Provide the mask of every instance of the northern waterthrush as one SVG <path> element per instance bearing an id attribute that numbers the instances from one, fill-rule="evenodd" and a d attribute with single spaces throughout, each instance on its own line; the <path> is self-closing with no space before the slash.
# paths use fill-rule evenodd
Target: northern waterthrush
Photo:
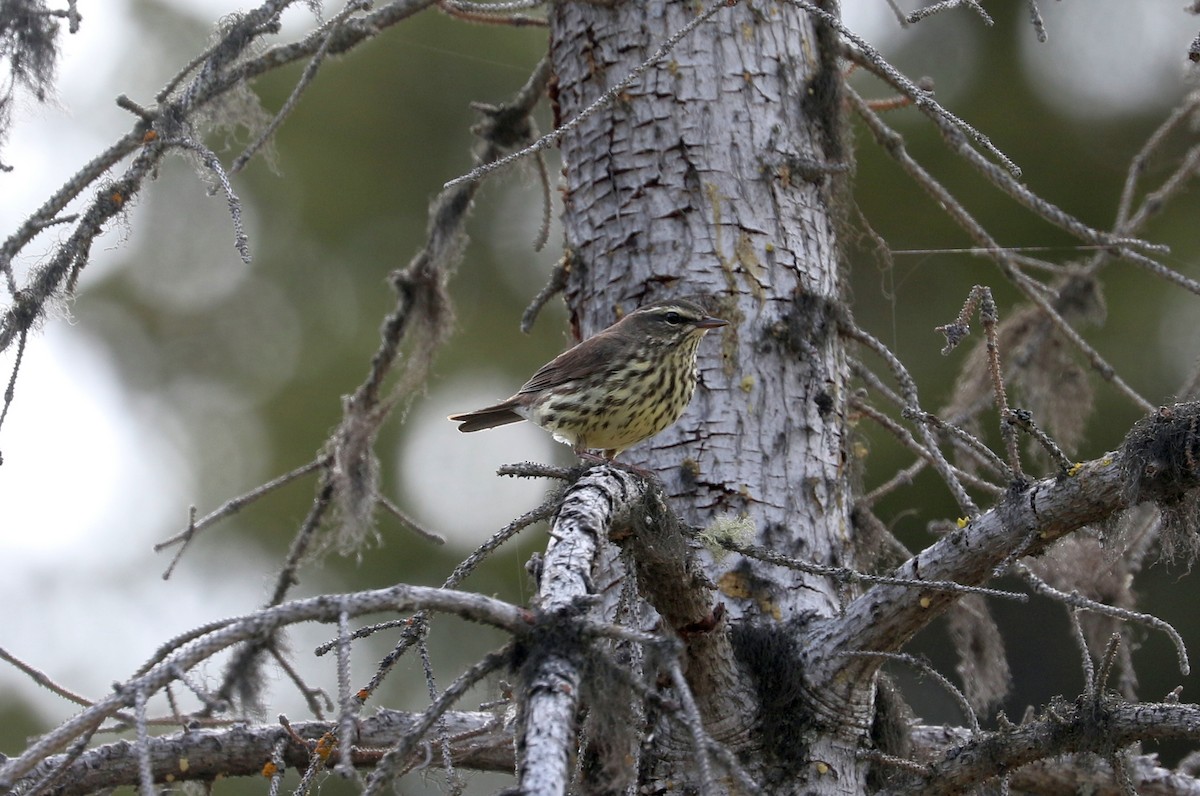
<path id="1" fill-rule="evenodd" d="M 450 416 L 464 433 L 527 420 L 551 432 L 558 441 L 571 445 L 578 455 L 588 450 L 602 450 L 609 461 L 625 449 L 664 430 L 678 419 L 691 399 L 696 382 L 696 351 L 701 338 L 710 329 L 726 326 L 728 322 L 708 315 L 700 306 L 689 301 L 673 300 L 641 307 L 599 333 L 569 349 L 538 370 L 516 394 L 503 402 L 475 411 Z"/>

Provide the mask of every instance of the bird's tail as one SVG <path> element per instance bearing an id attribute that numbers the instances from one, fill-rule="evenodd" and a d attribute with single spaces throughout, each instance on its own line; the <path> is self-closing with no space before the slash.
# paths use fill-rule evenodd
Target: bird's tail
<path id="1" fill-rule="evenodd" d="M 524 417 L 516 412 L 510 404 L 500 404 L 495 406 L 470 412 L 452 415 L 448 417 L 449 420 L 460 423 L 458 431 L 467 433 L 522 421 Z"/>

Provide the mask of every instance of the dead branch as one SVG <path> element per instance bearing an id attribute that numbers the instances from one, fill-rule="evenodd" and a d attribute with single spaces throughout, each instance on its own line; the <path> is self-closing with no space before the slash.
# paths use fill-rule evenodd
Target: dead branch
<path id="1" fill-rule="evenodd" d="M 264 764 L 275 757 L 274 749 L 282 742 L 277 768 L 288 767 L 302 771 L 309 764 L 309 746 L 295 741 L 314 743 L 336 729 L 336 722 L 312 721 L 289 723 L 290 733 L 281 726 L 240 724 L 220 729 L 198 728 L 149 738 L 143 747 L 155 783 L 210 782 L 220 777 L 266 775 Z M 90 749 L 69 764 L 52 787 L 42 792 L 47 796 L 79 796 L 138 782 L 138 745 L 122 740 Z M 511 734 L 492 712 L 457 712 L 444 715 L 446 733 L 451 737 L 454 763 L 479 770 L 512 771 L 514 757 Z M 348 757 L 354 766 L 370 769 L 379 761 L 380 750 L 393 746 L 400 737 L 410 734 L 420 714 L 381 709 L 372 715 L 359 718 L 356 725 L 356 742 Z M 61 765 L 63 755 L 49 756 L 15 786 L 22 793 L 24 784 Z"/>

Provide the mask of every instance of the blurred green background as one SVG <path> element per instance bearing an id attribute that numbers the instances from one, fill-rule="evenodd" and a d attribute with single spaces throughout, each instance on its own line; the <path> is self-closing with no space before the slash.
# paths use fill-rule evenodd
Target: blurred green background
<path id="1" fill-rule="evenodd" d="M 276 139 L 272 166 L 260 158 L 234 182 L 245 205 L 253 264 L 238 261 L 223 197 L 207 195 L 192 163 L 170 161 L 82 277 L 80 294 L 68 308 L 73 324 L 31 344 L 30 359 L 62 333 L 107 373 L 114 430 L 94 469 L 133 456 L 144 469 L 120 478 L 118 505 L 86 513 L 69 554 L 45 554 L 29 565 L 30 607 L 0 638 L 0 644 L 87 694 L 125 677 L 162 639 L 209 619 L 252 610 L 265 598 L 294 531 L 313 501 L 313 481 L 302 479 L 198 538 L 170 582 L 158 578 L 168 559 L 148 549 L 183 526 L 189 503 L 202 515 L 222 502 L 311 459 L 341 417 L 340 400 L 361 382 L 393 298 L 385 278 L 422 246 L 428 203 L 445 181 L 470 169 L 472 101 L 503 102 L 520 86 L 546 47 L 543 30 L 464 25 L 431 10 L 326 65 Z M 1021 3 L 997 8 L 991 29 L 965 10 L 901 30 L 881 3 L 851 0 L 846 17 L 908 75 L 933 77 L 940 100 L 983 132 L 1024 170 L 1024 183 L 1090 225 L 1111 225 L 1128 161 L 1184 91 L 1185 53 L 1196 23 L 1172 2 L 1059 4 L 1044 8 L 1051 40 L 1039 45 Z M 536 430 L 513 428 L 463 439 L 443 417 L 504 396 L 566 344 L 561 306 L 552 302 L 528 337 L 517 331 L 522 310 L 544 282 L 559 252 L 557 230 L 542 254 L 531 250 L 542 211 L 535 173 L 526 165 L 491 178 L 477 200 L 466 257 L 450 285 L 457 312 L 457 333 L 438 359 L 428 389 L 388 423 L 379 439 L 385 492 L 450 543 L 431 547 L 381 513 L 378 542 L 352 557 L 328 556 L 304 570 L 294 596 L 407 583 L 438 585 L 473 546 L 540 499 L 542 486 L 492 477 L 498 463 L 530 459 L 566 461 L 567 450 Z M 967 350 L 943 358 L 934 326 L 954 319 L 972 284 L 993 286 L 1004 318 L 1016 300 L 994 266 L 973 255 L 944 251 L 972 245 L 856 124 L 854 202 L 894 250 L 939 250 L 934 254 L 897 254 L 892 269 L 871 256 L 869 243 L 846 248 L 855 316 L 908 363 L 927 409 L 944 405 Z M 1095 346 L 1151 401 L 1168 403 L 1199 353 L 1196 300 L 1121 262 L 1103 274 L 1109 320 L 1085 331 Z M 103 23 L 140 50 L 138 61 L 118 64 L 90 107 L 72 107 L 73 124 L 110 120 L 98 146 L 56 154 L 74 168 L 129 126 L 108 104 L 120 91 L 147 100 L 208 38 L 213 18 L 201 6 L 139 0 Z M 910 109 L 887 114 L 915 157 L 949 186 L 1003 245 L 1064 247 L 1053 259 L 1070 260 L 1076 241 L 1030 215 L 954 158 L 919 114 Z M 1035 599 L 1030 606 L 997 605 L 1016 682 L 1007 713 L 1082 689 L 1080 662 L 1062 610 Z M 10 674 L 0 695 L 0 751 L 9 753 L 72 710 Z M 879 506 L 880 516 L 913 548 L 930 542 L 927 523 L 957 514 L 948 495 L 929 474 Z M 1187 640 L 1200 639 L 1191 579 L 1160 563 L 1138 582 L 1144 608 L 1175 624 Z M 499 552 L 465 587 L 519 602 L 530 596 L 523 564 L 545 541 L 539 525 Z M 433 660 L 443 687 L 466 662 L 504 641 L 486 629 L 443 621 L 431 636 Z M 1166 262 L 1197 279 L 1196 198 L 1189 194 L 1151 225 L 1145 236 L 1172 247 Z M 1143 699 L 1158 699 L 1183 681 L 1183 699 L 1197 699 L 1162 637 L 1144 635 L 1136 657 Z M 1140 413 L 1101 384 L 1080 460 L 1111 449 Z M 392 675 L 374 704 L 417 709 L 428 699 L 415 656 Z M 866 428 L 868 489 L 911 460 L 886 438 Z M 961 721 L 948 698 L 899 671 L 920 714 L 934 721 Z M 291 92 L 302 64 L 254 84 L 268 113 Z M 71 628 L 101 610 L 106 620 L 82 635 L 90 644 L 121 646 L 121 653 L 80 661 Z M 21 382 L 9 427 L 39 428 L 37 388 Z M 356 648 L 355 682 L 364 682 L 395 636 L 385 634 Z M 955 663 L 942 630 L 935 628 L 914 645 L 946 673 Z M 249 138 L 237 129 L 210 138 L 228 164 Z M 279 677 L 270 702 L 302 716 L 301 702 Z M 882 85 L 858 73 L 851 83 L 868 98 L 889 96 Z M 294 638 L 298 658 L 329 635 L 317 629 Z M 304 669 L 320 684 L 332 688 L 332 669 L 324 659 Z M 3 478 L 23 466 L 19 448 L 6 446 Z M 1161 157 L 1144 177 L 1150 185 L 1167 174 L 1171 163 Z M 50 532 L 4 521 L 4 535 Z M 53 418 L 77 438 L 74 412 Z M 400 792 L 423 792 L 420 777 L 409 777 Z M 312 23 L 296 10 L 290 31 Z M 65 364 L 66 372 L 86 377 L 85 365 Z"/>

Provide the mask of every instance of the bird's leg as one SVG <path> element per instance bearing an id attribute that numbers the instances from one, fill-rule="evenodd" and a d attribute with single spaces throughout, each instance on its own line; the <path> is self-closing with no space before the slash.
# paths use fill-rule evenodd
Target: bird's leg
<path id="1" fill-rule="evenodd" d="M 600 464 L 611 463 L 611 459 L 594 453 L 589 450 L 577 446 L 573 448 L 574 453 L 583 461 L 592 463 L 593 465 Z"/>
<path id="2" fill-rule="evenodd" d="M 595 464 L 607 464 L 625 470 L 648 480 L 657 481 L 659 480 L 654 473 L 638 466 L 617 461 L 615 457 L 620 452 L 615 450 L 606 450 L 602 456 L 588 450 L 576 448 L 575 453 L 582 460 L 591 462 Z"/>

